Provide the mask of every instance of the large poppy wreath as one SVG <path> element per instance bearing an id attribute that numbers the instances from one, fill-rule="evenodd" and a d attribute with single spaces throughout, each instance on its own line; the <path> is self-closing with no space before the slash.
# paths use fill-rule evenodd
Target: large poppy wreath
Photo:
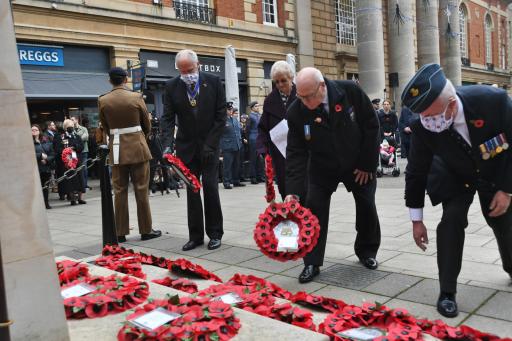
<path id="1" fill-rule="evenodd" d="M 262 253 L 273 259 L 283 262 L 302 258 L 312 250 L 318 241 L 320 226 L 317 217 L 311 213 L 309 209 L 303 207 L 296 201 L 284 203 L 273 203 L 268 206 L 264 213 L 259 216 L 259 220 L 254 230 L 254 238 Z M 274 230 L 279 224 L 287 219 L 298 225 L 299 230 L 298 237 L 298 250 L 293 252 L 278 251 L 279 240 L 275 235 Z"/>
<path id="2" fill-rule="evenodd" d="M 162 308 L 168 311 L 180 315 L 177 318 L 153 330 L 142 328 L 130 322 L 126 322 L 118 333 L 118 340 L 123 341 L 144 340 L 142 339 L 155 340 L 177 341 L 194 340 L 228 340 L 234 337 L 238 332 L 241 326 L 238 318 L 235 317 L 234 312 L 231 306 L 219 301 L 211 301 L 207 298 L 195 298 L 174 296 L 164 300 L 153 300 L 143 306 L 136 309 L 135 312 L 127 317 L 128 321 L 133 320 L 158 308 Z"/>
<path id="3" fill-rule="evenodd" d="M 61 158 L 62 162 L 63 162 L 66 169 L 76 169 L 78 164 L 78 158 L 73 158 L 73 150 L 71 147 L 67 147 L 62 151 Z"/>
<path id="4" fill-rule="evenodd" d="M 179 158 L 171 154 L 168 153 L 163 155 L 171 165 L 171 166 L 176 173 L 194 193 L 198 193 L 201 187 L 201 184 L 197 177 L 191 172 Z"/>
<path id="5" fill-rule="evenodd" d="M 65 260 L 56 262 L 57 270 L 59 278 L 60 285 L 61 285 L 75 281 L 75 280 L 89 277 L 89 271 L 87 266 L 83 263 L 77 262 L 70 260 Z"/>
<path id="6" fill-rule="evenodd" d="M 146 279 L 146 275 L 142 270 L 141 263 L 141 259 L 139 255 L 135 254 L 119 255 L 111 255 L 98 257 L 95 261 L 96 265 L 107 268 L 111 270 L 134 276 L 142 279 Z"/>
<path id="7" fill-rule="evenodd" d="M 107 315 L 121 312 L 133 308 L 146 300 L 149 294 L 147 283 L 139 281 L 132 277 L 128 276 L 119 277 L 115 275 L 105 277 L 90 277 L 82 280 L 78 280 L 62 286 L 62 290 L 79 284 L 86 285 L 92 289 L 91 293 L 78 297 L 71 297 L 64 299 L 65 314 L 68 319 L 76 319 L 102 317 Z"/>

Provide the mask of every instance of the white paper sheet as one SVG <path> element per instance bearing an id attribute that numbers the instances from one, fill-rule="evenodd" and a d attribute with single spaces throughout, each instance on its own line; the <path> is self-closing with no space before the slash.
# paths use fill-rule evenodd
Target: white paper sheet
<path id="1" fill-rule="evenodd" d="M 278 149 L 280 151 L 284 158 L 286 158 L 287 136 L 289 128 L 288 127 L 287 121 L 288 120 L 284 119 L 282 121 L 277 124 L 274 128 L 270 130 L 270 136 L 273 143 Z"/>
<path id="2" fill-rule="evenodd" d="M 81 283 L 67 288 L 61 291 L 61 296 L 65 299 L 72 297 L 78 297 L 83 296 L 95 290 L 96 289 L 83 283 Z"/>
<path id="3" fill-rule="evenodd" d="M 171 312 L 163 308 L 158 308 L 154 310 L 135 319 L 130 321 L 132 323 L 138 326 L 149 330 L 153 330 L 181 316 L 181 315 Z"/>
<path id="4" fill-rule="evenodd" d="M 239 303 L 243 301 L 240 297 L 240 296 L 235 293 L 230 293 L 219 296 L 218 296 L 212 299 L 212 301 L 221 301 L 226 304 L 235 304 Z"/>

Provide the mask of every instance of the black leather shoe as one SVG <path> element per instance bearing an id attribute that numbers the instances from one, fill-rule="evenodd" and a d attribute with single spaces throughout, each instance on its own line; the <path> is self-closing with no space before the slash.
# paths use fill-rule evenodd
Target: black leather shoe
<path id="1" fill-rule="evenodd" d="M 148 240 L 160 237 L 162 234 L 163 233 L 159 230 L 151 230 L 151 232 L 147 234 L 141 234 L 141 240 Z"/>
<path id="2" fill-rule="evenodd" d="M 298 278 L 300 283 L 306 283 L 311 281 L 315 278 L 314 277 L 318 275 L 320 271 L 319 266 L 313 265 L 306 265 L 301 273 Z"/>
<path id="3" fill-rule="evenodd" d="M 250 183 L 256 185 L 254 184 L 258 184 L 258 181 L 254 179 L 253 178 L 250 182 Z"/>
<path id="4" fill-rule="evenodd" d="M 360 258 L 360 262 L 367 268 L 373 270 L 374 270 L 378 268 L 378 263 L 376 259 L 371 257 L 367 257 L 369 258 Z"/>
<path id="5" fill-rule="evenodd" d="M 226 185 L 225 183 L 224 188 L 225 189 L 232 189 L 233 188 L 231 184 Z"/>
<path id="6" fill-rule="evenodd" d="M 78 204 L 82 205 L 87 203 L 85 202 L 87 201 L 85 201 L 81 199 L 79 201 L 78 199 Z"/>
<path id="7" fill-rule="evenodd" d="M 455 297 L 455 294 L 443 293 L 441 293 L 438 300 L 437 305 L 437 309 L 440 314 L 446 317 L 451 318 L 456 317 L 458 314 L 458 309 Z"/>
<path id="8" fill-rule="evenodd" d="M 211 239 L 208 244 L 207 248 L 209 249 L 207 250 L 211 250 L 218 249 L 221 245 L 221 240 L 219 239 Z"/>
<path id="9" fill-rule="evenodd" d="M 202 241 L 191 241 L 193 240 L 189 241 L 184 245 L 183 244 L 182 250 L 184 251 L 188 251 L 193 249 L 199 246 L 204 244 L 204 242 Z"/>
<path id="10" fill-rule="evenodd" d="M 236 183 L 232 186 L 237 187 L 244 187 L 247 185 L 240 183 Z"/>
<path id="11" fill-rule="evenodd" d="M 126 242 L 126 236 L 118 236 L 117 238 L 119 243 L 123 243 Z"/>

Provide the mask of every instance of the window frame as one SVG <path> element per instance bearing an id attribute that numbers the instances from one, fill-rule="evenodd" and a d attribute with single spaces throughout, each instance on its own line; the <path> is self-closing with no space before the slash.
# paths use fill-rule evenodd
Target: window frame
<path id="1" fill-rule="evenodd" d="M 262 0 L 261 5 L 262 3 L 262 21 L 264 25 L 273 26 L 278 27 L 279 23 L 278 12 L 278 1 L 276 0 Z M 269 15 L 273 16 L 275 22 L 267 22 L 266 19 L 267 15 L 266 8 L 265 8 L 268 3 L 269 6 L 273 6 L 274 11 L 273 12 L 275 13 L 269 13 Z"/>
<path id="2" fill-rule="evenodd" d="M 491 15 L 488 12 L 485 17 L 484 24 L 484 30 L 485 52 L 485 60 L 486 64 L 493 64 L 493 55 L 492 34 L 492 28 L 493 24 Z"/>
<path id="3" fill-rule="evenodd" d="M 334 7 L 335 5 L 335 16 L 336 36 L 336 40 L 338 44 L 350 46 L 357 46 L 357 25 L 355 12 L 356 6 L 355 0 L 335 0 Z M 351 14 L 350 17 L 346 15 L 347 13 Z"/>
<path id="4" fill-rule="evenodd" d="M 463 3 L 459 7 L 459 27 L 460 39 L 459 43 L 461 55 L 461 58 L 465 58 L 469 59 L 469 55 L 468 34 L 468 12 L 466 7 Z"/>

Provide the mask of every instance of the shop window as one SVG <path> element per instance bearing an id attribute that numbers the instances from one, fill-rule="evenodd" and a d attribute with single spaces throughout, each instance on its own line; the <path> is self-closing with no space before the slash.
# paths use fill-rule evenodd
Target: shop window
<path id="1" fill-rule="evenodd" d="M 263 20 L 264 24 L 272 25 L 276 25 L 277 27 L 277 0 L 263 0 L 262 2 L 263 16 Z"/>
<path id="2" fill-rule="evenodd" d="M 355 0 L 335 0 L 335 18 L 336 28 L 337 42 L 346 45 L 355 46 L 357 42 L 357 31 L 355 13 Z"/>
<path id="3" fill-rule="evenodd" d="M 461 58 L 465 59 L 469 59 L 468 51 L 467 34 L 467 11 L 465 5 L 462 4 L 459 8 L 459 28 L 460 34 L 459 36 L 460 40 L 460 44 Z"/>

